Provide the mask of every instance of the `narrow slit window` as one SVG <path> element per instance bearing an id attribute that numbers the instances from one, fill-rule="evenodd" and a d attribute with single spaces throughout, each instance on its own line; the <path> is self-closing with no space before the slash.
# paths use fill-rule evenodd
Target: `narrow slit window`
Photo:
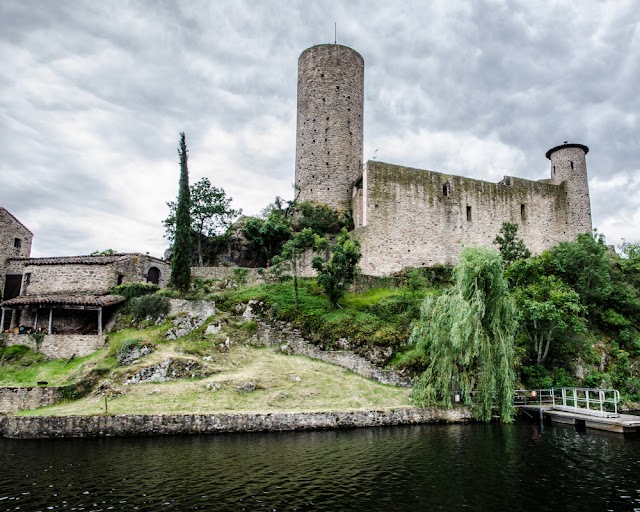
<path id="1" fill-rule="evenodd" d="M 524 221 L 526 220 L 526 206 L 525 204 L 521 204 L 520 207 L 521 220 Z"/>
<path id="2" fill-rule="evenodd" d="M 467 221 L 470 222 L 472 221 L 472 207 L 467 205 L 466 210 Z"/>
<path id="3" fill-rule="evenodd" d="M 574 169 L 574 162 L 572 161 L 570 161 L 571 169 Z"/>
<path id="4" fill-rule="evenodd" d="M 451 195 L 451 185 L 449 181 L 448 181 L 443 184 L 443 196 L 445 196 L 447 197 Z"/>

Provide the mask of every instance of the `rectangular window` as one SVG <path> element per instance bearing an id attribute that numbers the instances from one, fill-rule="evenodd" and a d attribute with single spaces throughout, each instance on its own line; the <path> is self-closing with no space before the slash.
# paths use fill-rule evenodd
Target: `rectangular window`
<path id="1" fill-rule="evenodd" d="M 521 220 L 524 221 L 526 220 L 526 206 L 525 204 L 521 204 L 520 206 Z"/>
<path id="2" fill-rule="evenodd" d="M 14 247 L 16 248 L 20 248 L 21 246 L 21 239 L 19 238 L 14 238 Z"/>
<path id="3" fill-rule="evenodd" d="M 470 222 L 472 221 L 472 210 L 471 206 L 467 206 L 466 209 L 466 211 L 467 221 Z"/>

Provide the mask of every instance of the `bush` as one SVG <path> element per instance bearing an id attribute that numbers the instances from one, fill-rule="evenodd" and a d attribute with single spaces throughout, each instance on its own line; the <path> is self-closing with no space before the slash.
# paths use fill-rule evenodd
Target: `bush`
<path id="1" fill-rule="evenodd" d="M 129 309 L 134 318 L 135 319 L 140 320 L 148 317 L 155 318 L 160 318 L 165 316 L 169 313 L 170 305 L 169 300 L 167 297 L 156 295 L 145 295 L 145 296 L 133 298 L 129 304 Z"/>
<path id="2" fill-rule="evenodd" d="M 553 378 L 548 373 L 547 369 L 543 365 L 535 364 L 537 365 L 525 366 L 522 367 L 522 373 L 521 373 L 524 386 L 528 389 L 548 389 L 553 387 Z"/>
<path id="3" fill-rule="evenodd" d="M 155 293 L 160 289 L 157 284 L 150 283 L 134 282 L 132 283 L 128 283 L 116 286 L 111 289 L 112 294 L 123 296 L 127 300 Z"/>
<path id="4" fill-rule="evenodd" d="M 46 360 L 43 355 L 32 350 L 26 345 L 17 344 L 6 347 L 0 349 L 0 365 L 5 364 L 9 364 L 21 366 L 28 366 L 35 363 Z"/>

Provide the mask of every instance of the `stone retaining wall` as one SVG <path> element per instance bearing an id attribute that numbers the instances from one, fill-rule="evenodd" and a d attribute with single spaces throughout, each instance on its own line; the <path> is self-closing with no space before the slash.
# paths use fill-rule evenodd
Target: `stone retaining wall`
<path id="1" fill-rule="evenodd" d="M 215 280 L 235 280 L 234 269 L 244 268 L 244 267 L 232 267 L 215 266 L 211 267 L 191 267 L 192 278 L 197 278 Z M 246 268 L 247 272 L 246 280 L 248 285 L 252 285 L 259 284 L 265 281 L 258 271 L 265 269 L 251 268 Z"/>
<path id="2" fill-rule="evenodd" d="M 0 413 L 8 413 L 23 410 L 34 409 L 55 404 L 61 399 L 61 395 L 60 388 L 56 387 L 0 387 Z"/>
<path id="3" fill-rule="evenodd" d="M 38 348 L 34 339 L 31 335 L 25 334 L 20 335 L 12 334 L 5 334 L 4 341 L 6 346 L 20 344 L 25 345 L 32 349 L 40 352 L 49 358 L 56 359 L 67 359 L 74 355 L 77 357 L 83 357 L 92 353 L 105 345 L 106 335 L 90 335 L 60 334 L 46 335 Z"/>
<path id="4" fill-rule="evenodd" d="M 349 350 L 323 350 L 305 339 L 300 332 L 289 324 L 277 321 L 270 323 L 252 314 L 258 325 L 257 341 L 268 346 L 279 346 L 281 352 L 302 355 L 314 359 L 340 366 L 366 378 L 385 384 L 403 387 L 410 387 L 414 384 L 410 378 L 394 370 L 385 370 L 377 366 L 367 359 Z"/>
<path id="5" fill-rule="evenodd" d="M 217 433 L 310 430 L 420 424 L 437 422 L 456 423 L 469 421 L 471 417 L 470 408 L 460 407 L 451 410 L 407 408 L 369 411 L 273 413 L 243 413 L 196 415 L 165 415 L 75 416 L 62 417 L 44 416 L 38 417 L 0 416 L 0 434 L 5 437 L 24 439 L 73 437 L 140 436 L 178 434 L 213 434 Z"/>

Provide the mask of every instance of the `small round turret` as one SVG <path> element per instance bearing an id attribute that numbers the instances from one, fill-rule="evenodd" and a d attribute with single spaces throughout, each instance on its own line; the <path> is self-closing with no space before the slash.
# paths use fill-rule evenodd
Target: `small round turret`
<path id="1" fill-rule="evenodd" d="M 311 200 L 328 205 L 335 209 L 350 209 L 353 185 L 361 173 L 363 141 L 364 61 L 359 53 L 345 46 L 334 44 L 324 44 L 310 47 L 300 55 L 298 65 L 297 131 L 295 181 L 299 201 Z"/>
<path id="2" fill-rule="evenodd" d="M 546 156 L 551 162 L 551 183 L 558 185 L 565 183 L 566 189 L 567 213 L 567 227 L 572 239 L 578 233 L 592 232 L 592 223 L 586 163 L 586 155 L 590 149 L 586 146 L 581 144 L 566 142 L 562 145 L 554 147 L 546 152 Z"/>

